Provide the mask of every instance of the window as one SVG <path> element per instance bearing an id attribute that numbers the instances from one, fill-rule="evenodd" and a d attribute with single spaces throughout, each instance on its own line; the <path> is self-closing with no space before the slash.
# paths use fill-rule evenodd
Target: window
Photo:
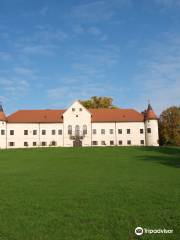
<path id="1" fill-rule="evenodd" d="M 80 132 L 80 128 L 79 125 L 76 125 L 75 128 L 75 135 L 78 136 L 79 136 Z"/>
<path id="2" fill-rule="evenodd" d="M 62 135 L 62 130 L 60 128 L 58 131 L 58 135 Z"/>
<path id="3" fill-rule="evenodd" d="M 73 113 L 75 110 L 75 108 L 72 108 Z"/>
<path id="4" fill-rule="evenodd" d="M 144 145 L 144 140 L 142 140 L 140 141 L 141 145 Z"/>
<path id="5" fill-rule="evenodd" d="M 56 134 L 56 130 L 52 130 L 52 135 L 55 135 Z"/>
<path id="6" fill-rule="evenodd" d="M 68 134 L 71 135 L 72 133 L 72 126 L 70 125 L 68 125 Z"/>
<path id="7" fill-rule="evenodd" d="M 127 129 L 127 134 L 130 134 L 130 129 Z"/>
<path id="8" fill-rule="evenodd" d="M 98 145 L 98 142 L 96 141 L 92 141 L 92 145 Z"/>
<path id="9" fill-rule="evenodd" d="M 105 129 L 101 129 L 101 134 L 105 134 Z"/>
<path id="10" fill-rule="evenodd" d="M 33 135 L 37 135 L 37 130 L 33 130 Z"/>
<path id="11" fill-rule="evenodd" d="M 46 135 L 46 130 L 42 130 L 42 135 Z"/>
<path id="12" fill-rule="evenodd" d="M 122 129 L 118 129 L 118 134 L 122 134 Z"/>
<path id="13" fill-rule="evenodd" d="M 15 142 L 9 142 L 9 145 L 10 147 L 15 146 Z"/>
<path id="14" fill-rule="evenodd" d="M 75 116 L 78 117 L 78 115 Z"/>
<path id="15" fill-rule="evenodd" d="M 28 146 L 28 142 L 24 142 L 24 146 L 28 147 L 26 146 Z"/>
<path id="16" fill-rule="evenodd" d="M 113 134 L 113 129 L 111 129 L 109 130 L 110 134 Z"/>
<path id="17" fill-rule="evenodd" d="M 144 130 L 142 129 L 140 129 L 140 134 L 143 134 L 144 132 Z"/>
<path id="18" fill-rule="evenodd" d="M 119 140 L 119 145 L 122 145 L 122 140 Z"/>
<path id="19" fill-rule="evenodd" d="M 52 146 L 56 146 L 57 145 L 56 141 L 52 141 L 51 144 Z"/>
<path id="20" fill-rule="evenodd" d="M 97 132 L 97 130 L 95 129 L 93 129 L 93 134 L 96 134 Z"/>
<path id="21" fill-rule="evenodd" d="M 147 133 L 151 133 L 151 128 L 147 128 Z"/>
<path id="22" fill-rule="evenodd" d="M 1 130 L 1 135 L 5 135 L 5 130 Z"/>
<path id="23" fill-rule="evenodd" d="M 28 135 L 28 130 L 24 130 L 24 135 Z"/>
<path id="24" fill-rule="evenodd" d="M 106 142 L 105 141 L 101 141 L 101 145 L 104 145 L 102 146 L 106 145 Z"/>
<path id="25" fill-rule="evenodd" d="M 10 130 L 10 135 L 14 135 L 14 130 Z"/>
<path id="26" fill-rule="evenodd" d="M 131 140 L 128 140 L 127 143 L 129 145 L 131 145 Z"/>
<path id="27" fill-rule="evenodd" d="M 46 142 L 42 142 L 42 146 L 46 146 L 48 144 Z"/>
<path id="28" fill-rule="evenodd" d="M 112 139 L 110 142 L 111 147 L 113 144 L 114 146 L 114 141 Z"/>
<path id="29" fill-rule="evenodd" d="M 83 125 L 83 135 L 86 135 L 87 133 L 87 125 Z"/>
<path id="30" fill-rule="evenodd" d="M 79 111 L 82 111 L 82 108 L 79 108 Z"/>
<path id="31" fill-rule="evenodd" d="M 35 142 L 33 142 L 33 146 L 37 146 L 37 143 Z"/>

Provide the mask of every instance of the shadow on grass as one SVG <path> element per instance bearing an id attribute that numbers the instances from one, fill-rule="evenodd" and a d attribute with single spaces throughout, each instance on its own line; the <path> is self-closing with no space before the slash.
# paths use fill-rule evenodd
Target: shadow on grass
<path id="1" fill-rule="evenodd" d="M 145 147 L 147 148 L 142 148 L 142 152 L 143 151 L 147 152 L 147 156 L 144 156 L 143 159 L 149 161 L 149 160 L 158 162 L 159 163 L 173 167 L 180 168 L 180 148 L 178 147 Z"/>

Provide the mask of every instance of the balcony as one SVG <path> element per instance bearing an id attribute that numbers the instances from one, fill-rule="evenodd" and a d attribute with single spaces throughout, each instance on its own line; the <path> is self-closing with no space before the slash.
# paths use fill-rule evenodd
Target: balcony
<path id="1" fill-rule="evenodd" d="M 71 140 L 81 140 L 85 137 L 85 133 L 82 131 L 78 131 L 80 130 L 72 132 L 69 134 Z"/>

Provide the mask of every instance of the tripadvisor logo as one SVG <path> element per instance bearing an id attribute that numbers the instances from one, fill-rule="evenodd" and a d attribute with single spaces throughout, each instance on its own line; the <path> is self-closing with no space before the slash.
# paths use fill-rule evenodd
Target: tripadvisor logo
<path id="1" fill-rule="evenodd" d="M 139 236 L 143 234 L 143 228 L 141 227 L 136 227 L 135 232 L 135 234 Z"/>
<path id="2" fill-rule="evenodd" d="M 173 233 L 173 229 L 154 229 L 144 228 L 144 229 L 141 227 L 136 227 L 135 230 L 135 234 L 139 236 L 143 234 L 143 233 L 146 234 L 169 234 Z"/>

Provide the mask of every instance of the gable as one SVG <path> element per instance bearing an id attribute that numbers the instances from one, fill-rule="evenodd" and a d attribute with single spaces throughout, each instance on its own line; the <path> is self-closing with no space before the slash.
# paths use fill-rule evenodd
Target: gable
<path id="1" fill-rule="evenodd" d="M 63 114 L 64 118 L 65 117 L 69 115 L 83 115 L 81 114 L 85 115 L 88 115 L 89 117 L 91 116 L 91 112 L 82 105 L 79 101 L 75 101 Z"/>

